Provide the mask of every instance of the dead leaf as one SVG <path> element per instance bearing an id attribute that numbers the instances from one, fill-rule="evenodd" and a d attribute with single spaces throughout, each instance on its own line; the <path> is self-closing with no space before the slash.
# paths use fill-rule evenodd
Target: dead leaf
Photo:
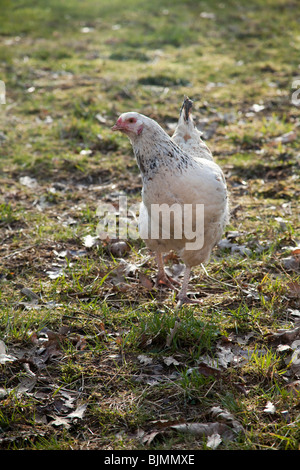
<path id="1" fill-rule="evenodd" d="M 295 340 L 300 338 L 300 327 L 296 327 L 292 329 L 279 329 L 277 332 L 273 333 L 267 335 L 267 339 L 271 340 L 272 341 L 278 340 L 283 343 L 285 344 L 289 344 L 293 342 Z"/>
<path id="2" fill-rule="evenodd" d="M 63 268 L 59 267 L 57 268 L 53 267 L 51 270 L 47 270 L 46 273 L 50 279 L 54 280 L 64 275 L 64 271 Z"/>
<path id="3" fill-rule="evenodd" d="M 15 391 L 17 395 L 18 396 L 32 391 L 36 384 L 37 380 L 35 377 L 26 377 L 22 379 L 22 380 L 16 388 Z"/>
<path id="4" fill-rule="evenodd" d="M 162 432 L 158 431 L 154 431 L 143 435 L 141 438 L 141 443 L 147 446 L 148 446 L 152 443 L 156 436 L 160 434 Z"/>
<path id="5" fill-rule="evenodd" d="M 147 276 L 141 272 L 139 272 L 139 280 L 142 286 L 148 290 L 152 290 L 153 286 L 153 283 L 151 279 Z"/>
<path id="6" fill-rule="evenodd" d="M 87 404 L 80 404 L 75 410 L 69 414 L 68 414 L 66 418 L 69 419 L 82 419 L 84 415 L 87 408 Z"/>
<path id="7" fill-rule="evenodd" d="M 103 115 L 102 116 L 99 112 L 95 117 L 99 123 L 104 124 L 108 121 L 106 119 Z"/>
<path id="8" fill-rule="evenodd" d="M 177 366 L 180 365 L 180 362 L 179 362 L 174 358 L 171 356 L 167 356 L 169 357 L 163 357 L 164 363 L 168 366 L 173 365 Z"/>
<path id="9" fill-rule="evenodd" d="M 167 267 L 165 267 L 165 270 L 166 274 L 176 281 L 179 281 L 179 278 L 184 274 L 185 266 L 183 263 L 175 263 L 171 268 Z"/>
<path id="10" fill-rule="evenodd" d="M 295 271 L 299 270 L 300 266 L 300 250 L 299 248 L 295 248 L 297 249 L 292 250 L 289 257 L 286 257 L 281 260 L 282 263 L 284 268 L 288 270 L 292 270 Z"/>
<path id="11" fill-rule="evenodd" d="M 250 256 L 252 253 L 251 249 L 250 249 L 244 245 L 240 245 L 234 242 L 234 241 L 236 237 L 231 237 L 230 239 L 226 238 L 221 240 L 218 244 L 218 246 L 221 250 L 224 249 L 230 249 L 230 250 L 232 254 L 237 253 L 241 255 Z"/>
<path id="12" fill-rule="evenodd" d="M 7 362 L 13 362 L 17 360 L 18 359 L 14 356 L 6 353 L 6 346 L 4 342 L 1 339 L 0 342 L 0 364 L 4 364 Z"/>
<path id="13" fill-rule="evenodd" d="M 54 420 L 49 423 L 53 426 L 58 426 L 56 427 L 62 426 L 68 429 L 70 428 L 71 424 L 68 419 L 62 417 L 56 416 L 55 415 Z"/>
<path id="14" fill-rule="evenodd" d="M 119 278 L 122 274 L 123 275 L 126 277 L 133 276 L 139 271 L 139 267 L 137 265 L 128 262 L 123 259 L 121 259 L 120 263 L 116 270 L 114 272 Z"/>
<path id="15" fill-rule="evenodd" d="M 170 252 L 166 254 L 163 256 L 164 262 L 165 263 L 167 263 L 169 261 L 177 262 L 178 263 L 180 259 L 177 253 L 173 251 L 170 251 Z"/>
<path id="16" fill-rule="evenodd" d="M 236 439 L 240 433 L 244 433 L 244 430 L 242 426 L 231 413 L 218 407 L 213 407 L 211 410 L 211 415 L 221 421 L 205 422 L 206 423 L 198 422 L 194 422 L 190 423 L 186 422 L 175 422 L 165 421 L 151 422 L 154 427 L 149 434 L 142 433 L 142 443 L 146 445 L 150 445 L 156 437 L 160 437 L 174 432 L 190 434 L 199 437 L 204 437 L 209 438 L 208 442 L 210 447 L 217 446 L 223 441 Z"/>
<path id="17" fill-rule="evenodd" d="M 253 104 L 251 108 L 253 112 L 254 111 L 256 113 L 257 113 L 265 109 L 265 107 L 266 106 L 262 105 L 256 103 L 254 104 Z"/>
<path id="18" fill-rule="evenodd" d="M 63 417 L 61 416 L 53 416 L 52 414 L 53 420 L 50 424 L 53 426 L 62 426 L 67 429 L 69 429 L 70 428 L 72 424 L 72 420 L 77 419 L 82 419 L 84 416 L 87 406 L 87 404 L 82 404 L 77 407 L 74 411 Z"/>
<path id="19" fill-rule="evenodd" d="M 289 282 L 291 283 L 287 283 L 288 291 L 288 295 L 291 297 L 295 298 L 299 298 L 300 296 L 300 284 L 297 282 Z"/>
<path id="20" fill-rule="evenodd" d="M 19 182 L 23 185 L 31 189 L 37 189 L 35 188 L 39 185 L 38 184 L 36 179 L 29 176 L 23 176 L 25 177 L 20 177 Z"/>
<path id="21" fill-rule="evenodd" d="M 210 377 L 211 376 L 216 378 L 219 379 L 221 378 L 221 371 L 215 368 L 210 366 L 207 364 L 203 362 L 201 362 L 198 366 L 197 371 L 198 369 L 198 372 L 206 377 Z"/>
<path id="22" fill-rule="evenodd" d="M 190 434 L 199 437 L 209 437 L 217 434 L 225 440 L 233 440 L 235 436 L 234 432 L 226 424 L 214 422 L 204 423 L 185 423 L 171 424 L 167 422 L 167 423 L 162 426 L 158 426 L 158 429 L 152 430 L 151 432 L 147 433 L 142 436 L 141 441 L 144 445 L 149 446 L 153 441 L 156 438 L 164 436 L 165 434 L 169 435 L 171 433 L 181 433 Z"/>
<path id="23" fill-rule="evenodd" d="M 140 363 L 145 365 L 152 364 L 153 360 L 154 359 L 145 355 L 140 355 L 139 354 L 138 359 Z"/>
<path id="24" fill-rule="evenodd" d="M 217 407 L 212 407 L 211 412 L 212 416 L 215 418 L 220 419 L 224 421 L 237 433 L 244 433 L 244 428 L 234 416 L 234 415 L 226 410 L 223 410 L 222 408 L 215 406 Z"/>

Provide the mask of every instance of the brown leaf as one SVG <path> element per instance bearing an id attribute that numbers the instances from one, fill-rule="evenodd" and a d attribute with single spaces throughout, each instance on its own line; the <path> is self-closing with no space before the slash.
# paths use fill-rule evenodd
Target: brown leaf
<path id="1" fill-rule="evenodd" d="M 277 333 L 272 333 L 267 335 L 267 339 L 274 341 L 279 340 L 281 343 L 285 344 L 289 344 L 300 337 L 300 326 L 289 330 L 285 329 L 281 329 L 276 332 Z"/>
<path id="2" fill-rule="evenodd" d="M 222 375 L 220 371 L 221 370 L 219 370 L 208 365 L 203 362 L 201 362 L 198 367 L 198 372 L 206 377 L 210 377 L 210 376 L 220 379 Z"/>
<path id="3" fill-rule="evenodd" d="M 289 289 L 288 293 L 290 297 L 292 297 L 296 298 L 300 297 L 300 284 L 297 282 L 291 282 L 287 284 L 288 289 Z"/>
<path id="4" fill-rule="evenodd" d="M 151 290 L 153 288 L 153 284 L 152 280 L 147 277 L 149 276 L 147 276 L 141 272 L 139 272 L 139 280 L 142 286 L 148 290 Z"/>
<path id="5" fill-rule="evenodd" d="M 298 247 L 291 252 L 290 256 L 282 259 L 282 263 L 285 269 L 297 271 L 300 267 L 300 250 Z"/>

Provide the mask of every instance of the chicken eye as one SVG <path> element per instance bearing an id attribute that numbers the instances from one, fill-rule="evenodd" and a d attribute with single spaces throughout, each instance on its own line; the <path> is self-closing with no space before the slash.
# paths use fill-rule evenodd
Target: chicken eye
<path id="1" fill-rule="evenodd" d="M 130 123 L 135 123 L 136 121 L 136 119 L 134 118 L 129 118 L 128 121 Z"/>

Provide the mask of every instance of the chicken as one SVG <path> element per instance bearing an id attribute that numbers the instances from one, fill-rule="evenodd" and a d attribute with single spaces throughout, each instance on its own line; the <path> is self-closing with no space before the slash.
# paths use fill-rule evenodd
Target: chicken
<path id="1" fill-rule="evenodd" d="M 221 238 L 228 219 L 228 199 L 225 179 L 219 166 L 214 162 L 208 149 L 200 139 L 189 114 L 190 101 L 184 101 L 175 135 L 171 139 L 158 123 L 152 119 L 136 112 L 129 112 L 121 114 L 112 130 L 121 132 L 127 135 L 132 145 L 143 183 L 139 223 L 140 234 L 149 249 L 156 253 L 158 268 L 157 282 L 174 288 L 172 281 L 165 274 L 162 254 L 171 250 L 177 251 L 185 266 L 183 281 L 178 296 L 179 306 L 185 303 L 197 303 L 198 301 L 188 297 L 187 292 L 191 269 L 194 266 L 208 262 L 213 248 Z M 187 135 L 195 135 L 195 142 L 189 147 Z M 175 141 L 182 142 L 183 138 L 184 150 Z M 205 157 L 200 156 L 203 150 Z M 197 150 L 197 142 L 201 150 Z"/>

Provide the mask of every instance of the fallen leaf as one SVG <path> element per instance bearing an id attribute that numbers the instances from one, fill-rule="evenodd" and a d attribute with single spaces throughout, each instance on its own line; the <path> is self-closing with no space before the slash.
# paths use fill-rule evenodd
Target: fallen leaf
<path id="1" fill-rule="evenodd" d="M 151 279 L 147 276 L 141 272 L 139 272 L 139 280 L 142 286 L 148 290 L 151 290 L 153 287 L 153 283 Z"/>
<path id="2" fill-rule="evenodd" d="M 153 360 L 152 358 L 145 355 L 140 355 L 137 357 L 140 363 L 145 365 L 152 364 Z"/>
<path id="3" fill-rule="evenodd" d="M 300 284 L 297 282 L 289 282 L 291 283 L 287 283 L 288 291 L 288 295 L 291 297 L 296 298 L 300 297 Z"/>
<path id="4" fill-rule="evenodd" d="M 17 396 L 22 395 L 24 394 L 32 391 L 36 384 L 37 379 L 33 377 L 26 377 L 22 379 L 22 380 L 16 388 L 15 391 Z"/>
<path id="5" fill-rule="evenodd" d="M 164 363 L 168 366 L 173 365 L 177 366 L 180 365 L 180 362 L 179 362 L 171 356 L 167 356 L 169 357 L 163 357 Z"/>
<path id="6" fill-rule="evenodd" d="M 204 11 L 200 13 L 200 17 L 202 18 L 214 20 L 215 18 L 215 14 L 210 12 L 206 12 Z"/>
<path id="7" fill-rule="evenodd" d="M 211 413 L 214 418 L 221 419 L 222 421 L 226 421 L 227 424 L 237 433 L 244 433 L 244 429 L 243 427 L 233 414 L 228 411 L 216 406 L 217 407 L 212 407 L 211 412 Z"/>
<path id="8" fill-rule="evenodd" d="M 31 189 L 36 189 L 36 188 L 38 185 L 37 180 L 28 176 L 23 176 L 25 177 L 20 177 L 19 182 L 23 185 Z"/>
<path id="9" fill-rule="evenodd" d="M 0 364 L 4 364 L 7 362 L 13 362 L 17 360 L 18 359 L 14 356 L 6 353 L 6 347 L 5 343 L 1 340 L 0 341 Z"/>
<path id="10" fill-rule="evenodd" d="M 95 119 L 96 117 L 97 121 L 101 123 L 101 124 L 105 124 L 107 121 L 105 117 L 99 113 L 97 115 L 96 113 Z"/>
<path id="11" fill-rule="evenodd" d="M 87 408 L 87 404 L 81 404 L 83 405 L 79 405 L 74 411 L 67 415 L 66 419 L 82 419 L 84 415 Z"/>
<path id="12" fill-rule="evenodd" d="M 296 271 L 299 270 L 300 266 L 300 249 L 298 248 L 293 250 L 292 250 L 289 257 L 286 257 L 281 260 L 282 263 L 284 268 L 288 270 L 292 270 Z"/>
<path id="13" fill-rule="evenodd" d="M 198 369 L 198 372 L 206 377 L 210 377 L 211 376 L 216 378 L 219 379 L 221 378 L 221 371 L 216 368 L 212 367 L 207 364 L 203 362 L 201 362 L 198 366 L 197 371 Z"/>
<path id="14" fill-rule="evenodd" d="M 126 277 L 131 276 L 135 276 L 136 272 L 140 271 L 139 270 L 139 268 L 137 265 L 128 262 L 123 259 L 121 259 L 120 263 L 115 272 L 117 275 L 118 276 L 123 275 Z"/>
<path id="15" fill-rule="evenodd" d="M 53 426 L 58 426 L 56 427 L 62 426 L 68 429 L 70 428 L 71 424 L 69 420 L 65 418 L 57 416 L 55 416 L 53 421 L 52 421 L 49 423 Z"/>
<path id="16" fill-rule="evenodd" d="M 285 344 L 289 344 L 300 337 L 300 328 L 299 326 L 292 329 L 279 329 L 277 332 L 273 333 L 267 335 L 267 339 L 274 341 L 276 340 L 281 342 Z"/>
<path id="17" fill-rule="evenodd" d="M 92 150 L 88 149 L 84 149 L 80 151 L 80 155 L 90 155 L 94 152 Z"/>
<path id="18" fill-rule="evenodd" d="M 159 431 L 155 431 L 142 435 L 141 439 L 141 443 L 147 446 L 149 446 L 153 441 L 157 435 L 161 434 L 161 432 Z"/>

